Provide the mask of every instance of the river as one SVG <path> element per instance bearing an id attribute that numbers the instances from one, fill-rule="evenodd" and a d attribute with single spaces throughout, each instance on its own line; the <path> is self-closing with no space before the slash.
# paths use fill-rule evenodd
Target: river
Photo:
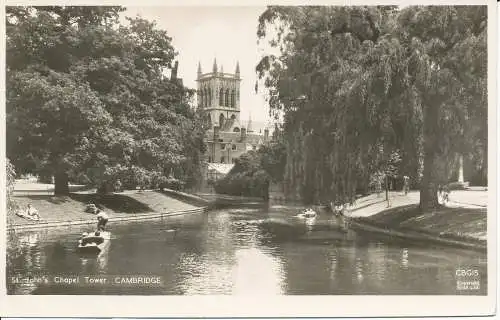
<path id="1" fill-rule="evenodd" d="M 483 295 L 487 293 L 486 255 L 478 252 L 409 242 L 349 231 L 331 239 L 286 237 L 277 238 L 261 227 L 261 222 L 271 218 L 282 218 L 290 215 L 290 208 L 277 207 L 265 208 L 223 208 L 203 214 L 170 217 L 162 220 L 110 224 L 109 229 L 113 235 L 106 249 L 98 256 L 81 256 L 75 252 L 75 245 L 81 232 L 89 230 L 87 226 L 38 231 L 10 233 L 8 237 L 7 260 L 7 294 L 65 294 L 176 295 L 214 294 L 322 295 L 349 294 L 445 295 L 466 294 Z M 458 270 L 474 270 L 478 288 L 471 290 L 457 290 Z M 145 282 L 158 281 L 153 284 L 133 283 L 140 278 Z M 89 277 L 96 278 L 98 283 L 88 283 Z M 72 279 L 78 278 L 78 283 L 67 283 Z"/>

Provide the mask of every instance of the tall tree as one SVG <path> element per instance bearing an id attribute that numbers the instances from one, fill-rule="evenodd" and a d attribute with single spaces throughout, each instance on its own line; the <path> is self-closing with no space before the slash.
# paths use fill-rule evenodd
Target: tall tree
<path id="1" fill-rule="evenodd" d="M 204 145 L 198 131 L 197 118 L 189 105 L 193 92 L 184 87 L 177 79 L 164 77 L 165 71 L 171 69 L 176 53 L 166 32 L 156 28 L 156 24 L 140 18 L 129 19 L 126 25 L 118 24 L 118 14 L 125 9 L 118 7 L 7 7 L 7 152 L 20 171 L 48 171 L 56 176 L 55 194 L 68 193 L 68 179 L 84 174 L 97 184 L 124 176 L 135 177 L 143 181 L 151 181 L 165 175 L 165 167 L 184 166 L 181 178 L 193 181 Z M 190 129 L 199 134 L 185 135 Z"/>
<path id="2" fill-rule="evenodd" d="M 300 187 L 298 191 L 306 202 L 329 201 L 347 202 L 353 200 L 357 189 L 367 183 L 370 172 L 375 170 L 380 158 L 386 158 L 397 149 L 402 150 L 402 169 L 413 177 L 419 175 L 419 158 L 424 157 L 424 166 L 421 190 L 421 208 L 425 209 L 437 205 L 438 162 L 464 147 L 464 111 L 473 106 L 467 101 L 477 101 L 476 108 L 485 111 L 484 85 L 485 73 L 485 7 L 409 7 L 402 10 L 389 6 L 376 7 L 269 7 L 261 16 L 257 34 L 262 39 L 267 39 L 271 33 L 271 45 L 279 48 L 279 54 L 265 56 L 256 68 L 269 91 L 271 110 L 284 114 L 288 156 L 286 178 L 288 185 Z M 477 112 L 479 120 L 485 122 L 485 113 Z M 472 98 L 476 95 L 483 95 L 479 100 Z M 467 57 L 465 62 L 459 59 Z"/>
<path id="3" fill-rule="evenodd" d="M 398 38 L 408 49 L 410 58 L 415 67 L 411 74 L 414 79 L 412 85 L 418 90 L 422 104 L 424 155 L 424 169 L 421 187 L 421 208 L 425 209 L 437 206 L 437 186 L 443 178 L 443 169 L 438 162 L 447 163 L 457 153 L 464 153 L 475 144 L 487 145 L 487 44 L 487 8 L 483 6 L 432 6 L 430 7 L 410 7 L 403 10 L 399 16 Z M 467 141 L 465 137 L 475 135 L 476 139 Z M 483 131 L 478 135 L 473 133 L 479 130 Z"/>

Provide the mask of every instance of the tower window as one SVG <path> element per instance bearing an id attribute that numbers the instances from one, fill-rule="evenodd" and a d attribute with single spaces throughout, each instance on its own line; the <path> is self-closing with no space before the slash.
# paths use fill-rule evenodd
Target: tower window
<path id="1" fill-rule="evenodd" d="M 229 89 L 227 89 L 225 93 L 225 106 L 229 106 Z"/>
<path id="2" fill-rule="evenodd" d="M 231 107 L 235 108 L 235 90 L 233 89 L 231 93 Z"/>
<path id="3" fill-rule="evenodd" d="M 232 146 L 232 150 L 237 150 L 237 148 L 236 144 L 233 144 Z"/>
<path id="4" fill-rule="evenodd" d="M 220 144 L 220 149 L 223 150 L 225 150 L 225 144 L 223 143 Z"/>
<path id="5" fill-rule="evenodd" d="M 219 92 L 219 105 L 222 106 L 223 106 L 224 100 L 224 92 L 222 88 L 221 88 Z"/>
<path id="6" fill-rule="evenodd" d="M 220 161 L 220 163 L 225 163 L 225 157 L 223 156 L 221 156 Z"/>

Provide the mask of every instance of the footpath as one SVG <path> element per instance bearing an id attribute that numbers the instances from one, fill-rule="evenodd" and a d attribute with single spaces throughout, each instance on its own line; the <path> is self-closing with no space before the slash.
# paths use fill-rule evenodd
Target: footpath
<path id="1" fill-rule="evenodd" d="M 95 194 L 94 190 L 84 190 L 80 187 L 74 187 L 68 196 L 53 196 L 50 189 L 50 185 L 43 185 L 35 183 L 21 183 L 17 184 L 14 193 L 14 200 L 20 209 L 25 209 L 30 203 L 38 210 L 41 217 L 40 221 L 34 221 L 20 217 L 12 213 L 7 213 L 7 230 L 14 231 L 76 225 L 90 225 L 96 223 L 96 218 L 94 214 L 85 212 L 86 203 L 92 202 L 103 209 L 109 216 L 109 222 L 157 219 L 175 215 L 200 213 L 206 211 L 209 202 L 197 197 L 170 190 L 158 191 L 149 190 L 141 191 L 128 191 L 103 195 Z"/>
<path id="2" fill-rule="evenodd" d="M 449 196 L 451 200 L 441 207 L 424 213 L 420 212 L 418 207 L 419 199 L 419 192 L 415 191 L 405 195 L 400 192 L 391 192 L 389 196 L 390 202 L 389 208 L 385 199 L 385 194 L 368 196 L 360 199 L 352 206 L 347 209 L 346 215 L 349 219 L 350 227 L 355 230 L 380 233 L 393 237 L 409 239 L 417 241 L 425 241 L 450 245 L 484 251 L 486 250 L 487 230 L 487 191 L 483 190 L 468 190 L 452 191 Z"/>

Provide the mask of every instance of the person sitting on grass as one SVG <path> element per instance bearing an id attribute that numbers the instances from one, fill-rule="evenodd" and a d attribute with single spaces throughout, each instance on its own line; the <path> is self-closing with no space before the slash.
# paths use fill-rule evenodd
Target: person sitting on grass
<path id="1" fill-rule="evenodd" d="M 108 215 L 103 211 L 99 209 L 97 209 L 97 221 L 98 219 L 97 230 L 100 231 L 104 231 L 105 229 L 105 225 L 107 224 L 108 220 Z"/>
<path id="2" fill-rule="evenodd" d="M 87 204 L 85 212 L 88 212 L 94 214 L 96 213 L 98 208 L 97 207 L 92 201 Z"/>
<path id="3" fill-rule="evenodd" d="M 29 203 L 27 207 L 26 214 L 27 216 L 33 219 L 39 220 L 40 218 L 40 216 L 37 209 L 35 208 L 30 204 Z"/>

